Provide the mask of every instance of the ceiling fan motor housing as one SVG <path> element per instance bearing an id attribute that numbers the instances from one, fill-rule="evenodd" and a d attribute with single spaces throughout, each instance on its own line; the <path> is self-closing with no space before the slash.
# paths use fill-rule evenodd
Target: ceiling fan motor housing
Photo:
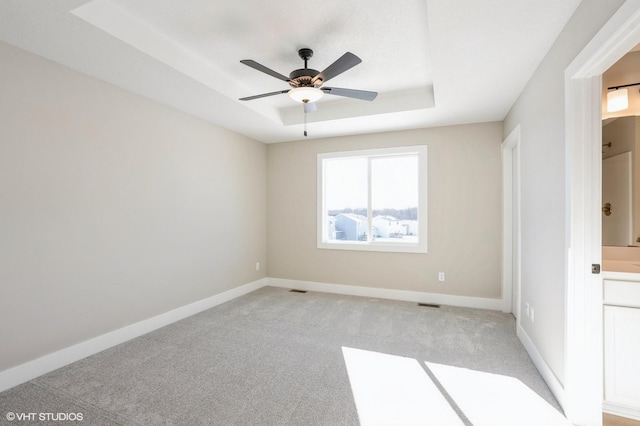
<path id="1" fill-rule="evenodd" d="M 317 79 L 315 83 L 311 81 L 315 76 L 319 74 L 319 71 L 307 68 L 307 62 L 313 55 L 313 50 L 309 48 L 303 48 L 298 51 L 299 56 L 304 62 L 305 68 L 292 71 L 289 76 L 290 80 L 289 83 L 292 88 L 301 87 L 317 87 L 321 86 L 323 82 L 321 79 Z"/>
<path id="2" fill-rule="evenodd" d="M 290 80 L 289 83 L 291 87 L 319 87 L 322 83 L 321 79 L 316 80 L 315 85 L 311 80 L 320 72 L 313 69 L 305 68 L 303 69 L 298 69 L 291 72 L 289 76 Z"/>

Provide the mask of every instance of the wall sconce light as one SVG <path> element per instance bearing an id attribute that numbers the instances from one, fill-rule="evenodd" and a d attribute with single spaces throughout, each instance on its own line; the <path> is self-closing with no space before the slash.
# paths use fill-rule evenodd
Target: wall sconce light
<path id="1" fill-rule="evenodd" d="M 625 88 L 640 85 L 640 83 L 633 83 L 631 84 L 622 85 L 618 86 L 608 87 L 609 92 L 607 94 L 607 112 L 616 112 L 621 111 L 627 109 L 629 105 L 628 96 L 628 90 Z"/>
<path id="2" fill-rule="evenodd" d="M 616 89 L 607 93 L 607 112 L 616 112 L 624 110 L 628 108 L 628 89 Z"/>

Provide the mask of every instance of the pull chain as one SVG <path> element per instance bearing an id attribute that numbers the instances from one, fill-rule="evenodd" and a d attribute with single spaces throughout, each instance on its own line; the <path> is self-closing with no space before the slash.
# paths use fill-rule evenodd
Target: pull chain
<path id="1" fill-rule="evenodd" d="M 304 131 L 303 133 L 306 138 L 307 136 L 307 114 L 305 110 L 304 115 Z"/>
<path id="2" fill-rule="evenodd" d="M 309 100 L 307 99 L 303 99 L 303 103 L 304 123 L 304 131 L 303 133 L 306 138 L 307 136 L 307 115 L 308 111 L 307 110 L 309 106 Z"/>

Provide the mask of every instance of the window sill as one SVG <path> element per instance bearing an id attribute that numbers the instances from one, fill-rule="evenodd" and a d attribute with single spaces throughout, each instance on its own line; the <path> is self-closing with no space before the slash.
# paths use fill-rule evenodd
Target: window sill
<path id="1" fill-rule="evenodd" d="M 410 244 L 402 243 L 394 244 L 386 242 L 384 243 L 349 241 L 351 242 L 318 242 L 317 248 L 322 249 L 344 250 L 361 251 L 387 252 L 408 253 L 412 253 L 427 254 L 427 249 L 426 244 Z"/>

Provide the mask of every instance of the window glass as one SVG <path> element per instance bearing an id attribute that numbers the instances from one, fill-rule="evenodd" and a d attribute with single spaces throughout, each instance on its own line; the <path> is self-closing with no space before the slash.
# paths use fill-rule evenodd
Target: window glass
<path id="1" fill-rule="evenodd" d="M 394 242 L 403 243 L 418 243 L 418 204 L 419 200 L 418 185 L 418 155 L 405 156 L 377 157 L 371 158 L 371 192 L 373 237 L 377 241 L 386 241 L 390 239 Z"/>
<path id="2" fill-rule="evenodd" d="M 318 155 L 318 247 L 357 250 L 420 252 L 426 253 L 426 146 L 419 146 L 323 154 Z"/>

